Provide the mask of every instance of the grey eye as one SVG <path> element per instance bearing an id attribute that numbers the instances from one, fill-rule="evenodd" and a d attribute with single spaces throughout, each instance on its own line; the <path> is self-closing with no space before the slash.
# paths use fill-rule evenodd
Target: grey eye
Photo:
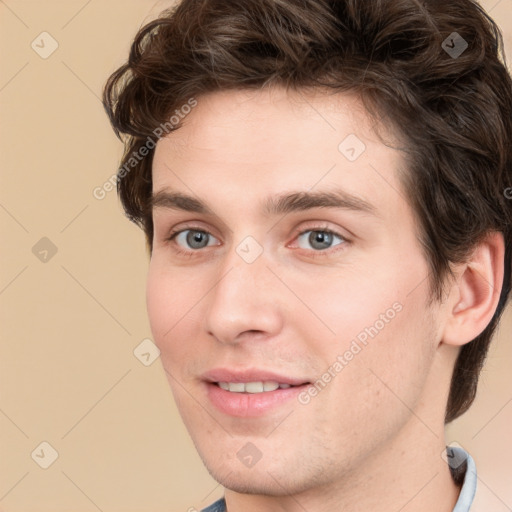
<path id="1" fill-rule="evenodd" d="M 176 237 L 179 244 L 180 242 L 180 237 L 182 242 L 184 242 L 186 248 L 196 249 L 200 249 L 210 245 L 209 242 L 212 237 L 215 240 L 209 233 L 198 230 L 188 229 L 180 232 Z"/>
<path id="2" fill-rule="evenodd" d="M 344 241 L 343 238 L 336 234 L 329 231 L 315 230 L 308 230 L 301 234 L 298 238 L 300 247 L 306 249 L 311 248 L 300 245 L 300 241 L 306 237 L 306 242 L 315 250 L 321 250 L 330 248 L 334 239 L 336 238 L 340 240 L 340 244 Z M 339 245 L 338 243 L 333 245 Z"/>

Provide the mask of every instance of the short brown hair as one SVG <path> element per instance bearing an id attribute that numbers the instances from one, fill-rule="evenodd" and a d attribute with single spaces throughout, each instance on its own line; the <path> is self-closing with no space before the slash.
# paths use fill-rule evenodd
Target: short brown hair
<path id="1" fill-rule="evenodd" d="M 479 375 L 493 334 L 510 292 L 512 237 L 512 203 L 504 193 L 512 184 L 512 82 L 504 64 L 503 41 L 498 27 L 474 0 L 232 0 L 183 0 L 140 29 L 134 40 L 128 62 L 112 74 L 105 85 L 103 101 L 116 134 L 125 141 L 124 172 L 118 172 L 118 192 L 127 216 L 144 229 L 149 250 L 152 251 L 153 226 L 151 208 L 153 150 L 126 170 L 127 161 L 148 142 L 157 127 L 167 122 L 168 115 L 195 97 L 221 89 L 256 89 L 275 84 L 291 88 L 324 87 L 334 92 L 351 91 L 359 94 L 370 112 L 389 123 L 401 135 L 409 167 L 401 179 L 420 226 L 419 238 L 429 265 L 432 296 L 440 300 L 445 277 L 450 274 L 450 262 L 461 263 L 491 230 L 503 233 L 505 241 L 505 275 L 498 307 L 486 330 L 461 349 L 454 371 L 445 417 L 447 423 L 465 412 L 474 400 Z"/>

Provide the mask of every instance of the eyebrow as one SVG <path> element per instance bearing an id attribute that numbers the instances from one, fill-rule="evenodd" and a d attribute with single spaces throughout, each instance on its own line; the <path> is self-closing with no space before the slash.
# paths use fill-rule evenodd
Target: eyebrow
<path id="1" fill-rule="evenodd" d="M 293 192 L 266 198 L 263 203 L 263 213 L 270 215 L 278 215 L 318 208 L 332 208 L 356 211 L 378 216 L 378 212 L 374 205 L 363 199 L 340 189 L 328 191 L 303 191 Z M 211 208 L 203 202 L 194 197 L 178 192 L 172 192 L 161 190 L 151 196 L 149 204 L 150 211 L 157 209 L 172 209 L 214 216 L 216 215 Z"/>

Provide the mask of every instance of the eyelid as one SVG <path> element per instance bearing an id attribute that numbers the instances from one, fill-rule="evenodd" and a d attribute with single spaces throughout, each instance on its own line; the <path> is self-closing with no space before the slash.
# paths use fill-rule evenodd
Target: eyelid
<path id="1" fill-rule="evenodd" d="M 180 224 L 178 228 L 174 228 L 170 231 L 168 235 L 165 235 L 165 239 L 168 240 L 172 238 L 175 235 L 187 230 L 203 232 L 208 234 L 213 237 L 218 238 L 218 237 L 214 235 L 210 229 L 202 226 L 200 224 L 188 223 L 183 223 L 185 224 Z"/>
<path id="2" fill-rule="evenodd" d="M 298 236 L 303 234 L 309 231 L 313 231 L 328 232 L 333 234 L 347 241 L 351 239 L 350 235 L 343 234 L 348 230 L 330 226 L 330 224 L 325 221 L 310 221 L 310 224 L 307 223 L 302 225 L 294 231 L 294 239 Z"/>

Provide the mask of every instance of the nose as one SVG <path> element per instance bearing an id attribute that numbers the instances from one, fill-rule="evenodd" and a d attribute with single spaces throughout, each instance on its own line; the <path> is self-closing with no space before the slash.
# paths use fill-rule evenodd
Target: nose
<path id="1" fill-rule="evenodd" d="M 234 249 L 225 260 L 219 277 L 208 296 L 208 306 L 206 316 L 206 332 L 220 342 L 227 344 L 236 344 L 250 340 L 262 340 L 276 335 L 282 329 L 283 319 L 282 298 L 280 294 L 284 294 L 284 289 L 274 274 L 268 267 L 268 261 L 265 257 L 264 253 L 251 263 L 244 261 Z"/>

